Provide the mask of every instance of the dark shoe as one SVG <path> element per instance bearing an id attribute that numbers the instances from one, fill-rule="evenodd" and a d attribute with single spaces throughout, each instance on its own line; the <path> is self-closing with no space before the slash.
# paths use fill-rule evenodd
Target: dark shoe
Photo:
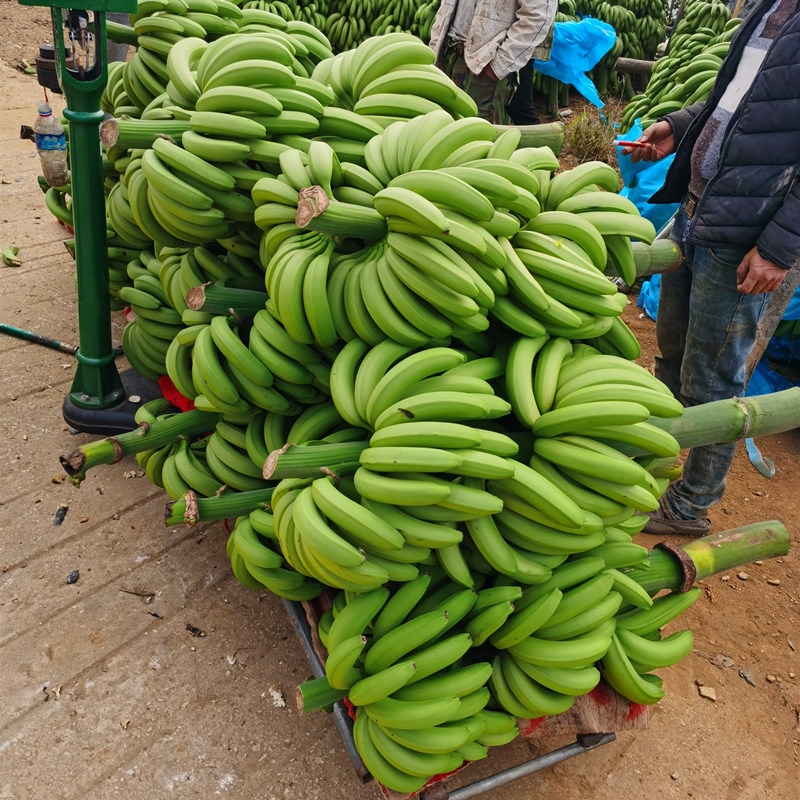
<path id="1" fill-rule="evenodd" d="M 659 508 L 655 511 L 646 513 L 650 520 L 642 530 L 647 533 L 659 535 L 675 535 L 697 537 L 702 537 L 709 533 L 712 524 L 708 518 L 686 519 L 677 517 L 663 497 L 659 501 Z"/>

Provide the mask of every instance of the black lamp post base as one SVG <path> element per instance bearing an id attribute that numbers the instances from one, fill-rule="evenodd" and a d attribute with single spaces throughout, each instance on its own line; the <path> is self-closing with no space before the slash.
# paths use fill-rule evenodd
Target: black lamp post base
<path id="1" fill-rule="evenodd" d="M 111 436 L 133 430 L 137 427 L 134 416 L 138 408 L 144 403 L 163 396 L 157 382 L 144 378 L 132 368 L 119 373 L 125 392 L 125 399 L 112 407 L 101 409 L 93 409 L 76 405 L 67 394 L 62 407 L 62 415 L 67 424 L 81 432 L 99 435 Z M 135 402 L 130 399 L 138 398 Z"/>

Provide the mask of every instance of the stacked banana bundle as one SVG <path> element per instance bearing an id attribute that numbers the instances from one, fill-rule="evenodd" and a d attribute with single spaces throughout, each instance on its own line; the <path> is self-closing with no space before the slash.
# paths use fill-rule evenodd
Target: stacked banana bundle
<path id="1" fill-rule="evenodd" d="M 664 40 L 667 32 L 667 4 L 661 0 L 615 0 L 611 3 L 607 0 L 562 0 L 558 8 L 568 13 L 594 17 L 610 24 L 615 30 L 622 45 L 621 55 L 632 58 L 643 59 L 651 59 L 655 55 L 656 49 Z"/>
<path id="2" fill-rule="evenodd" d="M 597 556 L 582 554 L 568 558 L 550 556 L 550 577 L 538 583 L 491 582 L 490 570 L 475 571 L 477 586 L 466 588 L 430 566 L 392 592 L 382 587 L 359 593 L 340 592 L 320 621 L 319 634 L 328 651 L 325 674 L 330 687 L 345 693 L 356 708 L 354 738 L 359 752 L 372 774 L 389 788 L 408 793 L 418 791 L 431 776 L 452 771 L 466 762 L 485 758 L 489 746 L 505 744 L 518 736 L 516 718 L 533 718 L 565 712 L 604 677 L 617 690 L 640 703 L 655 703 L 663 694 L 659 678 L 649 671 L 676 663 L 690 653 L 693 642 L 691 631 L 679 631 L 661 640 L 657 632 L 696 600 L 700 589 L 652 600 L 635 581 Z"/>
<path id="3" fill-rule="evenodd" d="M 349 108 L 368 118 L 376 117 L 375 122 L 385 127 L 397 118 L 409 118 L 435 110 L 442 109 L 457 117 L 477 115 L 477 108 L 469 96 L 457 87 L 433 64 L 434 54 L 421 40 L 400 31 L 369 39 L 357 48 L 340 53 L 318 65 L 313 74 L 314 78 L 330 86 L 336 97 L 336 107 Z"/>
<path id="4" fill-rule="evenodd" d="M 427 42 L 439 5 L 439 0 L 392 0 L 382 3 L 371 0 L 319 0 L 315 3 L 302 3 L 295 0 L 272 2 L 268 0 L 248 0 L 242 7 L 265 10 L 278 15 L 287 20 L 304 20 L 311 23 L 324 32 L 337 51 L 343 51 L 355 47 L 368 37 L 394 32 L 406 32 L 414 34 Z"/>
<path id="5" fill-rule="evenodd" d="M 300 73 L 299 33 L 322 44 L 319 35 L 268 16 L 227 37 L 178 37 L 163 58 L 170 79 L 158 114 L 119 120 L 107 214 L 131 281 L 117 290 L 136 316 L 123 335 L 126 354 L 135 368 L 151 379 L 166 374 L 197 410 L 180 415 L 159 401 L 140 410 L 140 424 L 175 423 L 176 434 L 137 456 L 149 479 L 186 504 L 237 499 L 227 555 L 241 583 L 299 601 L 339 591 L 319 633 L 329 648 L 328 680 L 357 706 L 355 742 L 370 770 L 388 787 L 406 792 L 516 736 L 515 718 L 561 713 L 604 676 L 613 687 L 637 702 L 655 702 L 664 694 L 653 671 L 685 656 L 690 633 L 662 640 L 658 631 L 696 598 L 693 592 L 654 600 L 624 571 L 647 562 L 647 550 L 631 542 L 644 520 L 634 512 L 654 508 L 676 468 L 679 445 L 657 422 L 682 411 L 663 386 L 634 362 L 640 347 L 620 317 L 625 300 L 604 273 L 632 281 L 637 270 L 630 238 L 651 242 L 655 231 L 617 191 L 618 175 L 597 161 L 552 176 L 559 163 L 547 148 L 519 148 L 519 130 L 497 133 L 431 64 L 429 48 L 405 34 L 392 33 L 318 62 L 307 78 Z M 202 435 L 180 435 L 180 419 L 207 413 Z M 282 117 L 294 129 L 273 128 Z"/>
<path id="6" fill-rule="evenodd" d="M 304 83 L 318 62 L 332 55 L 329 41 L 317 28 L 304 21 L 288 21 L 270 12 L 254 9 L 242 9 L 225 0 L 142 0 L 137 15 L 131 15 L 137 51 L 127 63 L 115 62 L 110 66 L 108 84 L 100 107 L 116 116 L 124 115 L 149 119 L 188 119 L 187 110 L 193 110 L 203 91 L 238 85 L 262 85 L 278 89 L 307 89 Z M 283 105 L 277 97 L 277 103 L 252 109 L 253 117 L 280 115 Z M 272 70 L 264 74 L 264 66 L 248 63 L 255 59 L 272 63 Z M 288 102 L 286 111 L 295 111 L 297 103 Z M 230 34 L 247 34 L 247 38 L 230 39 Z M 108 35 L 113 39 L 117 29 L 112 27 Z M 289 125 L 281 132 L 296 132 Z"/>
<path id="7" fill-rule="evenodd" d="M 641 125 L 645 128 L 663 116 L 706 99 L 715 83 L 719 68 L 728 52 L 733 35 L 742 18 L 731 18 L 729 9 L 719 0 L 690 0 L 685 7 L 685 14 L 672 35 L 668 56 L 655 61 L 645 93 L 633 97 L 624 111 L 620 127 L 624 131 L 628 131 L 637 118 L 641 118 Z"/>

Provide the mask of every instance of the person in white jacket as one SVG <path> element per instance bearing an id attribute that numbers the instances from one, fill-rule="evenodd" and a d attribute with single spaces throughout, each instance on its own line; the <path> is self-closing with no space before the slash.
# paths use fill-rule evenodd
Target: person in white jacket
<path id="1" fill-rule="evenodd" d="M 430 45 L 436 56 L 436 63 L 455 83 L 468 92 L 478 105 L 479 115 L 496 124 L 508 124 L 507 107 L 516 86 L 516 73 L 533 58 L 549 58 L 553 27 L 558 0 L 442 0 L 431 33 Z"/>

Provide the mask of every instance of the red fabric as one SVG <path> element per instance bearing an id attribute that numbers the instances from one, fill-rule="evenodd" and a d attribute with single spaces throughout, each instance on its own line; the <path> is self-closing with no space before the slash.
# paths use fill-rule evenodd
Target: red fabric
<path id="1" fill-rule="evenodd" d="M 611 702 L 611 691 L 607 684 L 601 683 L 588 694 L 598 705 L 606 705 Z"/>
<path id="2" fill-rule="evenodd" d="M 194 409 L 194 403 L 192 399 L 187 398 L 180 393 L 167 375 L 161 375 L 158 380 L 158 384 L 161 390 L 163 397 L 176 407 L 182 411 L 188 411 Z"/>
<path id="3" fill-rule="evenodd" d="M 631 702 L 630 706 L 630 710 L 626 718 L 627 721 L 631 721 L 635 719 L 643 713 L 647 709 L 647 705 Z"/>
<path id="4" fill-rule="evenodd" d="M 541 716 L 540 718 L 532 719 L 528 720 L 527 724 L 524 730 L 521 731 L 521 736 L 525 737 L 531 735 L 543 722 L 545 718 Z"/>

